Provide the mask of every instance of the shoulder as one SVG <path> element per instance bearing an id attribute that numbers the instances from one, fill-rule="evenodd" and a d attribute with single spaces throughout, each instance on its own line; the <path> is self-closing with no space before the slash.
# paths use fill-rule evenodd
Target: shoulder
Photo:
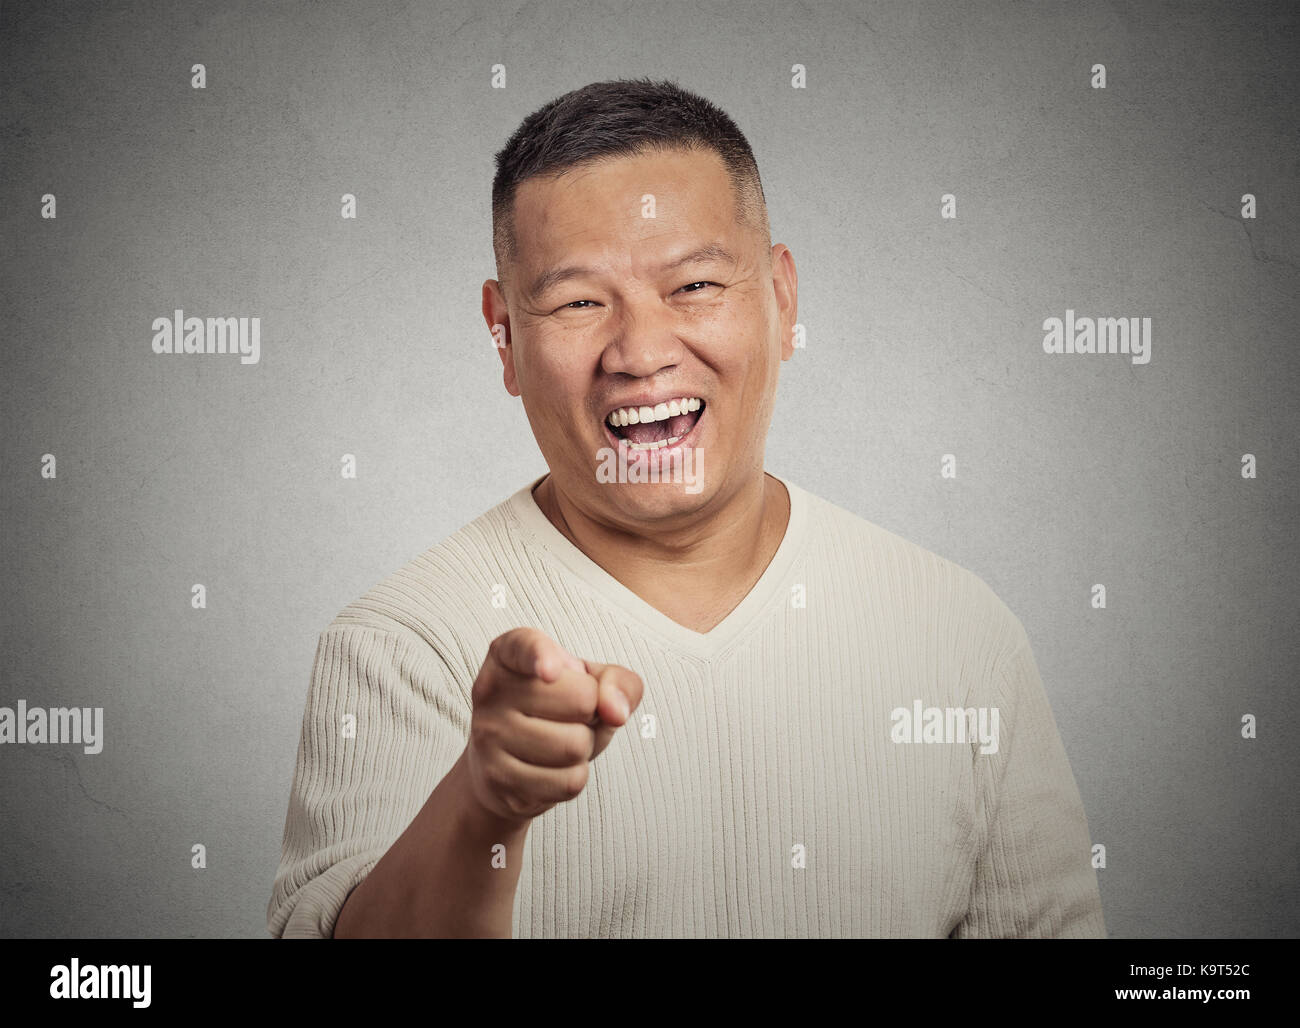
<path id="1" fill-rule="evenodd" d="M 511 509 L 515 498 L 510 496 L 390 572 L 339 611 L 327 629 L 366 629 L 412 635 L 439 649 L 462 637 L 466 621 L 489 621 L 493 590 L 514 573 L 522 558 L 520 533 Z"/>
<path id="2" fill-rule="evenodd" d="M 956 637 L 962 646 L 978 646 L 985 658 L 997 663 L 1028 643 L 1021 620 L 978 573 L 852 511 L 804 490 L 808 516 L 809 554 L 823 569 L 838 576 L 845 589 L 855 590 L 865 600 L 869 596 L 902 624 L 930 624 L 933 629 Z"/>

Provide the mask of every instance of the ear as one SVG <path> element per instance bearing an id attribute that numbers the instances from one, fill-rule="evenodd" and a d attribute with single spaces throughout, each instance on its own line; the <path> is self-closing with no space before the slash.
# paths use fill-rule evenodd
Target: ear
<path id="1" fill-rule="evenodd" d="M 782 334 L 781 351 L 783 361 L 791 359 L 794 351 L 793 329 L 797 321 L 797 272 L 791 251 L 783 244 L 775 244 L 772 249 L 771 255 L 773 286 L 777 301 L 780 330 Z"/>
<path id="2" fill-rule="evenodd" d="M 484 282 L 482 289 L 482 312 L 493 338 L 493 342 L 502 360 L 504 369 L 503 378 L 506 390 L 513 396 L 519 397 L 520 393 L 517 384 L 513 359 L 513 353 L 508 310 L 501 285 L 497 280 L 489 279 Z"/>

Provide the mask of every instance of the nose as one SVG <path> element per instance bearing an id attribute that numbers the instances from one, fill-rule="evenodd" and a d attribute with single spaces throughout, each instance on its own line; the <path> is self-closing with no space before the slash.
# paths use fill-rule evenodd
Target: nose
<path id="1" fill-rule="evenodd" d="M 657 296 L 628 301 L 619 307 L 619 316 L 610 322 L 610 330 L 613 334 L 602 353 L 601 366 L 607 374 L 624 374 L 639 378 L 648 378 L 660 371 L 674 367 L 682 361 L 684 346 L 678 335 L 672 313 Z"/>

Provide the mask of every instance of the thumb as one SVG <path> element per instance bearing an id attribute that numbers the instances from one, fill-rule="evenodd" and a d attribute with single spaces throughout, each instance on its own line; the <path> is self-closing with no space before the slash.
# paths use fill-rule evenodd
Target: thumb
<path id="1" fill-rule="evenodd" d="M 620 673 L 626 670 L 613 665 L 587 660 L 585 664 L 587 673 L 596 678 L 598 686 L 597 718 L 606 725 L 618 727 L 626 723 L 632 711 L 632 700 L 620 684 Z"/>

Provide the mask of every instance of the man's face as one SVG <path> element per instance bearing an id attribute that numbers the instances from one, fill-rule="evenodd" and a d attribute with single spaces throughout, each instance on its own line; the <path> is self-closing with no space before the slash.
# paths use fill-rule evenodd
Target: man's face
<path id="1" fill-rule="evenodd" d="M 504 380 L 508 392 L 520 397 L 557 489 L 592 518 L 628 525 L 683 516 L 726 498 L 762 472 L 765 440 L 774 404 L 780 361 L 791 357 L 797 281 L 792 257 L 782 244 L 771 248 L 756 230 L 740 222 L 731 181 L 720 157 L 710 151 L 651 152 L 575 168 L 556 177 L 528 179 L 519 186 L 514 205 L 515 255 L 500 282 L 484 283 L 483 311 L 489 325 L 505 325 Z M 602 453 L 616 453 L 623 445 L 627 462 L 658 461 L 667 470 L 669 450 L 702 452 L 702 489 L 689 491 L 663 471 L 659 483 L 597 480 Z M 632 430 L 610 426 L 607 416 L 620 407 L 651 407 L 683 397 L 702 400 L 700 411 Z M 619 437 L 636 436 L 642 447 L 656 435 L 681 440 L 656 450 L 631 447 Z"/>

